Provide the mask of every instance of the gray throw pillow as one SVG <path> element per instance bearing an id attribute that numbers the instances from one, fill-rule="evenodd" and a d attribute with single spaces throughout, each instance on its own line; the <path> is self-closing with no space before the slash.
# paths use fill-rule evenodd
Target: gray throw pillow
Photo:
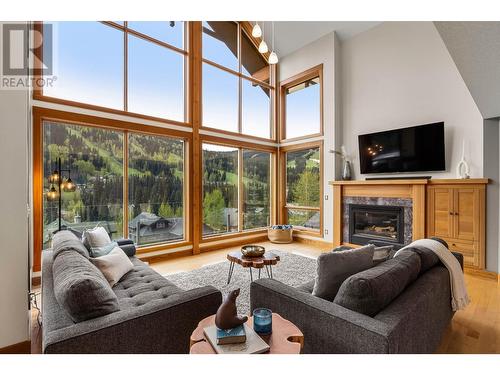
<path id="1" fill-rule="evenodd" d="M 388 305 L 411 283 L 417 278 L 420 270 L 420 257 L 416 254 L 410 251 L 403 251 L 399 255 L 376 266 L 351 276 L 341 286 L 333 302 L 346 308 L 365 315 L 374 316 Z"/>
<path id="2" fill-rule="evenodd" d="M 335 251 L 328 253 L 321 254 L 317 260 L 317 274 L 312 294 L 325 300 L 332 301 L 337 293 L 344 280 L 354 274 L 362 271 L 373 266 L 374 245 L 367 245 L 360 248 L 339 251 Z"/>
<path id="3" fill-rule="evenodd" d="M 54 260 L 52 267 L 54 280 L 53 285 L 55 296 L 59 304 L 63 307 L 74 322 L 79 322 L 105 315 L 119 310 L 118 298 L 111 288 L 108 282 L 101 272 L 86 258 L 77 252 L 73 251 L 66 251 L 60 253 Z"/>

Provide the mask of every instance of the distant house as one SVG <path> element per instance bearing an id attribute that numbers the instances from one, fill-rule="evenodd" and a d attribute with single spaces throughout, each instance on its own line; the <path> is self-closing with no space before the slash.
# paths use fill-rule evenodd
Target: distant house
<path id="1" fill-rule="evenodd" d="M 128 226 L 129 232 L 129 238 L 133 240 L 138 245 L 143 245 L 155 242 L 177 240 L 183 238 L 184 234 L 183 217 L 164 218 L 152 213 L 142 212 L 129 222 Z"/>

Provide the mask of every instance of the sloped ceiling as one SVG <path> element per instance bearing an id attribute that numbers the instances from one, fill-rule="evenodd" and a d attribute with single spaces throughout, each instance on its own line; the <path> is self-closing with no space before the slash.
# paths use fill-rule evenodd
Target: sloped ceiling
<path id="1" fill-rule="evenodd" d="M 500 116 L 500 22 L 434 22 L 434 23 L 444 42 L 461 75 L 482 115 L 486 119 Z"/>
<path id="2" fill-rule="evenodd" d="M 283 57 L 297 50 L 329 33 L 336 31 L 337 35 L 341 41 L 346 40 L 381 23 L 382 22 L 352 21 L 276 21 L 274 24 L 275 49 L 279 57 Z M 265 35 L 265 39 L 271 49 L 272 41 L 272 21 L 258 22 L 264 30 Z"/>

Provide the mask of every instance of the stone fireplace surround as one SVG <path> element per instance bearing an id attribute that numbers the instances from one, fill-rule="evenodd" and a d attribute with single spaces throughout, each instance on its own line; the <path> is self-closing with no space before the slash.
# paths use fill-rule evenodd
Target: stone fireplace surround
<path id="1" fill-rule="evenodd" d="M 369 180 L 347 181 L 331 181 L 330 183 L 333 187 L 333 204 L 334 208 L 333 227 L 333 246 L 348 245 L 354 245 L 349 242 L 349 232 L 348 228 L 349 222 L 349 204 L 356 204 L 386 206 L 397 206 L 404 207 L 404 226 L 405 234 L 404 243 L 411 243 L 413 240 L 425 237 L 425 225 L 426 185 L 429 183 L 427 179 L 403 179 L 399 180 Z"/>
<path id="2" fill-rule="evenodd" d="M 355 196 L 351 197 L 343 197 L 342 208 L 343 215 L 342 219 L 343 227 L 343 236 L 349 243 L 349 206 L 354 204 L 358 205 L 381 206 L 390 206 L 403 207 L 404 217 L 404 243 L 408 244 L 412 242 L 412 235 L 413 215 L 412 200 L 408 198 L 375 197 L 364 197 Z"/>

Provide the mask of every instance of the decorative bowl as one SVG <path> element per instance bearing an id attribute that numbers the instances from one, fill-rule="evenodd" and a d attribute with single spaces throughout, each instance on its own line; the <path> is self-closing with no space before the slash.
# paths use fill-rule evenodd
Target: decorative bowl
<path id="1" fill-rule="evenodd" d="M 261 246 L 255 245 L 244 245 L 246 246 L 242 246 L 241 251 L 244 256 L 249 257 L 258 257 L 263 256 L 265 252 L 265 248 Z"/>

